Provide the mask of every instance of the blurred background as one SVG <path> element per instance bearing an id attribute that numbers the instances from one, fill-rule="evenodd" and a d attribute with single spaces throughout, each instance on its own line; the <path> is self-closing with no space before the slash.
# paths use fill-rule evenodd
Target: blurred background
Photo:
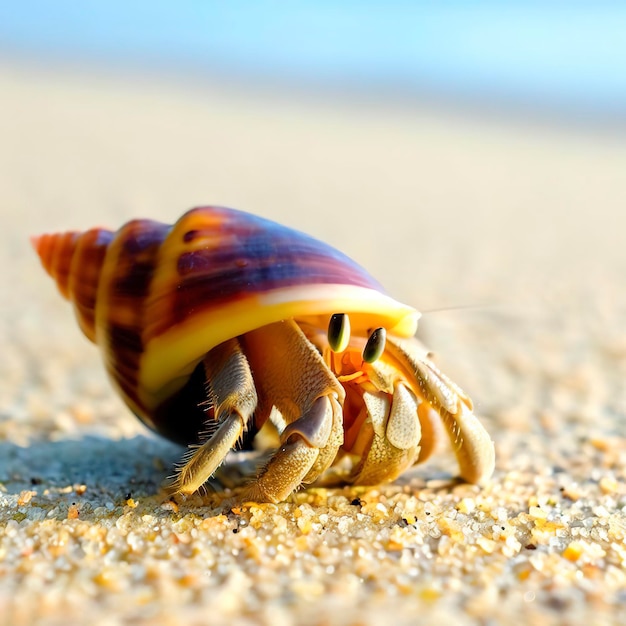
<path id="1" fill-rule="evenodd" d="M 477 104 L 491 108 L 496 104 L 562 115 L 602 117 L 613 116 L 623 119 L 626 108 L 626 48 L 623 35 L 626 24 L 626 8 L 619 2 L 579 3 L 499 2 L 457 2 L 436 3 L 416 1 L 365 2 L 255 2 L 239 0 L 227 3 L 186 0 L 176 3 L 138 0 L 132 3 L 94 1 L 82 6 L 68 0 L 53 3 L 29 0 L 18 3 L 4 3 L 0 11 L 0 41 L 4 55 L 17 55 L 41 62 L 63 61 L 78 65 L 173 74 L 267 88 L 301 88 L 308 93 L 332 89 L 341 92 L 355 90 L 385 100 L 394 97 Z"/>

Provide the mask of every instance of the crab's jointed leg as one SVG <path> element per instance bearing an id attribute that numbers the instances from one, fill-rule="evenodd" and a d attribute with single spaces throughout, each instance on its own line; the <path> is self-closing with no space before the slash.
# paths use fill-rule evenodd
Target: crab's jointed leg
<path id="1" fill-rule="evenodd" d="M 205 443 L 191 450 L 191 454 L 185 459 L 171 487 L 173 491 L 187 495 L 196 491 L 204 484 L 222 462 L 227 454 L 241 438 L 252 417 L 257 405 L 257 396 L 249 365 L 237 339 L 233 339 L 219 345 L 208 353 L 204 360 L 207 381 L 209 400 L 214 409 L 214 416 L 217 428 L 212 424 L 208 424 L 211 435 Z"/>
<path id="2" fill-rule="evenodd" d="M 341 404 L 345 393 L 317 350 L 308 340 L 295 322 L 285 321 L 266 326 L 259 330 L 250 332 L 242 337 L 242 344 L 251 366 L 259 396 L 259 405 L 266 408 L 269 403 L 277 408 L 283 423 L 277 424 L 282 444 L 249 488 L 249 498 L 276 502 L 282 500 L 303 483 L 312 483 L 333 462 L 343 441 L 342 414 Z"/>
<path id="3" fill-rule="evenodd" d="M 421 436 L 420 424 L 417 418 L 417 404 L 415 396 L 402 384 L 397 384 L 392 397 L 385 393 L 364 391 L 363 398 L 368 415 L 356 442 L 356 449 L 361 455 L 360 461 L 353 470 L 349 481 L 355 484 L 376 484 L 393 480 L 414 463 L 419 453 Z"/>
<path id="4" fill-rule="evenodd" d="M 480 483 L 489 478 L 493 472 L 495 463 L 494 445 L 488 433 L 473 413 L 471 401 L 459 387 L 438 370 L 430 360 L 426 351 L 421 349 L 418 342 L 395 338 L 387 343 L 389 351 L 402 367 L 411 373 L 417 382 L 420 390 L 427 402 L 438 414 L 449 437 L 459 465 L 461 479 L 471 483 Z M 423 426 L 427 422 L 425 409 L 419 413 Z"/>

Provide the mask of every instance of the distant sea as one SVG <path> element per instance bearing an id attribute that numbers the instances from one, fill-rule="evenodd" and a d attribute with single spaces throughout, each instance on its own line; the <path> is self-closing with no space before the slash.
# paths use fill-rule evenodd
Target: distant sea
<path id="1" fill-rule="evenodd" d="M 0 58 L 24 57 L 43 63 L 67 61 L 210 75 L 300 87 L 360 89 L 413 97 L 427 96 L 501 102 L 591 115 L 626 118 L 626 2 L 547 2 L 516 0 L 497 2 L 355 1 L 244 1 L 214 2 L 198 0 L 91 0 L 24 0 L 0 3 Z"/>

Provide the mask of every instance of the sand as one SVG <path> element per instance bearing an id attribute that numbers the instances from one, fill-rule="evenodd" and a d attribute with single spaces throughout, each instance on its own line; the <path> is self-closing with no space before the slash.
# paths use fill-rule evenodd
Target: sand
<path id="1" fill-rule="evenodd" d="M 626 135 L 504 116 L 496 119 L 412 106 L 253 93 L 199 82 L 40 69 L 7 62 L 0 66 L 0 188 L 1 192 L 0 275 L 0 621 L 7 624 L 316 624 L 608 624 L 626 621 L 626 245 Z M 188 207 L 209 202 L 246 209 L 297 227 L 336 245 L 367 267 L 398 298 L 426 311 L 418 334 L 435 351 L 438 365 L 469 392 L 496 445 L 497 465 L 493 479 L 483 488 L 455 483 L 455 461 L 445 447 L 429 461 L 388 486 L 302 490 L 280 505 L 226 504 L 236 491 L 213 491 L 177 504 L 165 500 L 158 488 L 182 450 L 148 433 L 111 392 L 96 349 L 78 331 L 71 311 L 40 267 L 27 241 L 31 233 L 119 224 L 138 215 L 173 221 Z"/>

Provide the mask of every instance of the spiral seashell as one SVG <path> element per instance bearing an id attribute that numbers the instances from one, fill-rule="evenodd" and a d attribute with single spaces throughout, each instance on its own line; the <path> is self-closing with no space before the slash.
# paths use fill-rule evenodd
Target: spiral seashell
<path id="1" fill-rule="evenodd" d="M 32 242 L 46 271 L 53 277 L 62 295 L 72 302 L 79 325 L 86 336 L 100 348 L 108 374 L 128 406 L 145 424 L 169 438 L 185 444 L 202 444 L 206 433 L 212 434 L 222 426 L 214 384 L 234 357 L 245 370 L 252 367 L 249 383 L 245 373 L 231 383 L 230 395 L 259 394 L 258 403 L 244 417 L 241 399 L 229 415 L 240 415 L 243 426 L 236 439 L 247 445 L 269 417 L 270 407 L 277 408 L 262 381 L 273 380 L 272 367 L 289 370 L 294 360 L 317 360 L 313 367 L 328 370 L 327 382 L 316 391 L 318 397 L 329 397 L 332 417 L 306 417 L 312 406 L 302 406 L 278 428 L 288 438 L 319 440 L 317 429 L 337 431 L 335 411 L 343 411 L 343 428 L 349 430 L 363 412 L 363 390 L 372 387 L 393 398 L 395 381 L 408 378 L 407 388 L 415 399 L 412 419 L 417 425 L 433 416 L 420 418 L 417 409 L 425 401 L 434 412 L 444 410 L 453 415 L 460 403 L 471 410 L 471 402 L 455 387 L 451 390 L 443 381 L 432 393 L 430 380 L 425 382 L 394 341 L 413 338 L 420 313 L 390 297 L 362 267 L 334 248 L 303 233 L 250 214 L 226 208 L 209 206 L 192 209 L 172 225 L 144 219 L 130 221 L 115 232 L 102 228 L 33 237 Z M 293 353 L 272 360 L 266 377 L 262 355 L 283 342 Z M 425 443 L 417 440 L 401 466 L 416 462 Z M 357 388 L 346 378 L 359 372 L 368 380 Z M 315 448 L 318 454 L 331 444 L 322 438 Z M 446 404 L 437 399 L 447 390 L 454 397 Z M 391 409 L 386 408 L 384 420 L 393 422 Z M 282 499 L 269 493 L 259 493 L 259 498 Z M 221 366 L 208 378 L 216 358 Z M 428 379 L 438 378 L 428 364 Z M 351 407 L 361 395 L 359 407 Z M 225 353 L 211 360 L 208 355 Z M 225 344 L 235 347 L 224 352 Z"/>

